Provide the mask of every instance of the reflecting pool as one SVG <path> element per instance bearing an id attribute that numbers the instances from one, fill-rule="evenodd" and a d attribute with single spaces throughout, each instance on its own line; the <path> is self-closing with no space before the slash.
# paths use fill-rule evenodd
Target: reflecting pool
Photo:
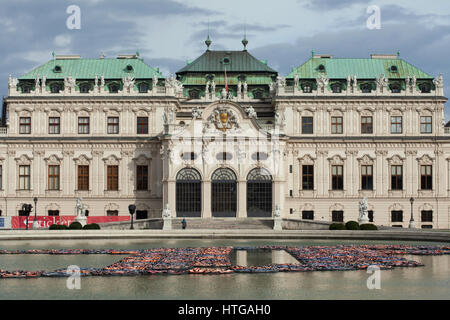
<path id="1" fill-rule="evenodd" d="M 423 263 L 425 267 L 409 268 L 398 268 L 391 270 L 381 270 L 381 290 L 368 290 L 366 283 L 371 274 L 364 271 L 346 271 L 288 272 L 253 274 L 239 273 L 212 275 L 191 274 L 177 275 L 158 275 L 123 277 L 89 277 L 81 278 L 81 290 L 68 290 L 66 284 L 67 278 L 0 279 L 0 299 L 177 299 L 447 299 L 450 295 L 450 255 L 443 256 L 403 256 L 409 260 L 413 260 Z M 181 240 L 90 240 L 26 241 L 5 241 L 0 245 L 0 249 L 20 250 L 31 249 L 58 249 L 75 248 L 98 249 L 108 248 L 119 249 L 140 249 L 162 247 L 250 246 L 277 245 L 301 246 L 306 245 L 373 244 L 382 244 L 439 245 L 439 243 L 416 242 L 309 240 L 242 240 L 185 239 Z M 123 255 L 34 255 L 0 255 L 0 270 L 51 270 L 75 264 L 81 267 L 103 267 L 121 259 Z M 258 265 L 274 263 L 296 263 L 295 259 L 284 251 L 274 252 L 244 251 L 232 253 L 232 262 L 249 265 Z"/>

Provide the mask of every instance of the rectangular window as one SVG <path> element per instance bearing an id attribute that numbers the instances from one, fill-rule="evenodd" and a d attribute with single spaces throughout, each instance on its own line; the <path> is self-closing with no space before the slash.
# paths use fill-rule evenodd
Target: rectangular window
<path id="1" fill-rule="evenodd" d="M 305 190 L 313 190 L 314 188 L 314 166 L 312 165 L 302 165 L 302 189 Z"/>
<path id="2" fill-rule="evenodd" d="M 111 166 L 107 166 L 107 190 L 118 190 L 118 166 L 116 165 L 109 165 Z"/>
<path id="3" fill-rule="evenodd" d="M 364 134 L 372 134 L 373 132 L 373 117 L 371 116 L 362 116 L 361 119 L 361 133 Z"/>
<path id="4" fill-rule="evenodd" d="M 78 190 L 82 190 L 86 191 L 89 190 L 89 166 L 87 165 L 79 165 L 78 168 Z"/>
<path id="5" fill-rule="evenodd" d="M 30 134 L 31 132 L 31 117 L 20 117 L 19 124 L 19 133 L 22 134 Z"/>
<path id="6" fill-rule="evenodd" d="M 343 166 L 341 165 L 333 165 L 332 168 L 332 190 L 343 190 Z"/>
<path id="7" fill-rule="evenodd" d="M 89 134 L 90 130 L 90 118 L 88 117 L 79 117 L 78 120 L 78 133 L 81 134 Z"/>
<path id="8" fill-rule="evenodd" d="M 313 117 L 302 117 L 302 134 L 312 134 L 313 132 Z"/>
<path id="9" fill-rule="evenodd" d="M 403 211 L 391 211 L 391 221 L 394 222 L 403 222 Z"/>
<path id="10" fill-rule="evenodd" d="M 108 117 L 107 122 L 107 133 L 110 134 L 118 134 L 119 132 L 119 117 Z"/>
<path id="11" fill-rule="evenodd" d="M 402 166 L 400 165 L 395 165 L 391 166 L 391 190 L 402 190 L 403 188 L 402 170 Z"/>
<path id="12" fill-rule="evenodd" d="M 137 117 L 137 134 L 148 134 L 148 117 Z"/>
<path id="13" fill-rule="evenodd" d="M 424 222 L 432 222 L 433 220 L 433 211 L 431 210 L 425 210 L 421 211 L 421 221 Z"/>
<path id="14" fill-rule="evenodd" d="M 48 168 L 48 189 L 51 190 L 59 190 L 60 188 L 60 166 L 58 165 L 49 165 Z"/>
<path id="15" fill-rule="evenodd" d="M 49 117 L 49 134 L 60 134 L 60 117 Z"/>
<path id="16" fill-rule="evenodd" d="M 136 170 L 137 172 L 137 190 L 148 190 L 148 166 L 146 165 L 138 165 Z"/>
<path id="17" fill-rule="evenodd" d="M 368 214 L 369 222 L 373 222 L 373 216 L 374 218 L 373 214 L 373 210 L 368 210 Z"/>
<path id="18" fill-rule="evenodd" d="M 107 216 L 118 216 L 118 210 L 107 210 Z"/>
<path id="19" fill-rule="evenodd" d="M 48 216 L 59 216 L 59 210 L 48 210 Z"/>
<path id="20" fill-rule="evenodd" d="M 373 190 L 373 166 L 371 165 L 362 165 L 361 168 L 361 189 L 364 190 Z"/>
<path id="21" fill-rule="evenodd" d="M 331 133 L 334 134 L 342 134 L 343 132 L 343 118 L 341 117 L 332 117 L 331 120 Z"/>
<path id="22" fill-rule="evenodd" d="M 136 213 L 136 220 L 143 219 L 147 219 L 148 217 L 148 211 L 146 210 L 137 210 Z"/>
<path id="23" fill-rule="evenodd" d="M 30 166 L 28 165 L 20 165 L 19 168 L 19 189 L 22 190 L 30 190 Z"/>
<path id="24" fill-rule="evenodd" d="M 420 166 L 421 182 L 421 190 L 432 190 L 432 166 L 430 165 L 422 165 Z"/>
<path id="25" fill-rule="evenodd" d="M 2 165 L 0 165 L 0 190 L 3 190 L 2 179 L 3 174 Z"/>
<path id="26" fill-rule="evenodd" d="M 332 221 L 335 222 L 342 222 L 344 221 L 343 212 L 344 211 L 332 211 Z"/>
<path id="27" fill-rule="evenodd" d="M 302 219 L 310 220 L 314 220 L 314 211 L 307 210 L 303 210 L 305 211 L 302 211 Z"/>
<path id="28" fill-rule="evenodd" d="M 391 133 L 394 134 L 401 134 L 402 132 L 402 116 L 392 116 L 391 119 Z"/>
<path id="29" fill-rule="evenodd" d="M 430 116 L 421 116 L 421 133 L 432 133 L 432 117 Z"/>

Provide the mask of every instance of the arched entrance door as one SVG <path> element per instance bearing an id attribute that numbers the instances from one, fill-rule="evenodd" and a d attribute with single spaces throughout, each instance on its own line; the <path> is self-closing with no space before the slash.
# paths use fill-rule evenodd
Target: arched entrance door
<path id="1" fill-rule="evenodd" d="M 176 179 L 176 213 L 177 217 L 201 217 L 201 177 L 200 173 L 196 170 L 191 168 L 184 168 L 178 172 Z"/>
<path id="2" fill-rule="evenodd" d="M 212 176 L 211 191 L 211 209 L 213 217 L 236 217 L 237 205 L 237 187 L 236 176 L 234 172 L 230 169 L 226 168 L 222 168 L 215 170 Z"/>
<path id="3" fill-rule="evenodd" d="M 247 217 L 272 217 L 272 177 L 269 172 L 265 169 L 261 168 L 256 168 L 249 172 L 247 179 Z"/>

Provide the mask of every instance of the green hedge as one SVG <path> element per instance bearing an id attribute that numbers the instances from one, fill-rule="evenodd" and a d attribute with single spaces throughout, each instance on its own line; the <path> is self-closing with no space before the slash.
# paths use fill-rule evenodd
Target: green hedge
<path id="1" fill-rule="evenodd" d="M 69 228 L 65 225 L 53 224 L 49 227 L 49 230 L 65 230 Z"/>
<path id="2" fill-rule="evenodd" d="M 333 223 L 329 226 L 329 230 L 344 230 L 346 229 L 344 224 L 340 223 Z"/>
<path id="3" fill-rule="evenodd" d="M 363 230 L 378 230 L 377 226 L 372 224 L 362 224 L 361 226 L 360 224 L 360 229 Z"/>
<path id="4" fill-rule="evenodd" d="M 76 221 L 72 222 L 69 226 L 69 229 L 82 229 L 82 227 L 81 223 L 80 223 Z"/>
<path id="5" fill-rule="evenodd" d="M 345 224 L 345 228 L 348 230 L 360 230 L 360 227 L 358 222 L 354 221 L 349 221 Z"/>
<path id="6" fill-rule="evenodd" d="M 99 230 L 100 228 L 100 226 L 99 225 L 95 223 L 90 223 L 92 224 L 85 224 L 87 225 L 83 226 L 83 229 L 95 230 Z"/>

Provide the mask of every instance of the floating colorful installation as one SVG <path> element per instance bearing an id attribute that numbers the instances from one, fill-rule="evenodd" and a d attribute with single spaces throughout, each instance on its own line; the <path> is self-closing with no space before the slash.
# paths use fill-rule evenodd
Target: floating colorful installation
<path id="1" fill-rule="evenodd" d="M 135 250 L 95 249 L 42 249 L 20 250 L 0 250 L 0 255 L 13 254 L 38 254 L 61 255 L 101 254 L 116 255 L 127 255 L 126 257 L 104 268 L 80 268 L 80 276 L 124 276 L 170 274 L 214 274 L 247 273 L 294 272 L 329 271 L 366 270 L 370 265 L 375 265 L 383 269 L 390 269 L 398 267 L 413 267 L 424 266 L 420 263 L 403 258 L 402 255 L 450 255 L 450 246 L 418 246 L 396 245 L 341 245 L 339 246 L 269 246 L 247 247 L 216 247 L 194 248 L 155 248 Z M 231 265 L 231 254 L 233 250 L 260 250 L 265 251 L 284 250 L 297 260 L 299 264 L 271 264 L 259 266 L 247 266 Z M 66 277 L 73 274 L 64 268 L 51 271 L 26 271 L 22 270 L 10 271 L 0 270 L 0 278 Z"/>

